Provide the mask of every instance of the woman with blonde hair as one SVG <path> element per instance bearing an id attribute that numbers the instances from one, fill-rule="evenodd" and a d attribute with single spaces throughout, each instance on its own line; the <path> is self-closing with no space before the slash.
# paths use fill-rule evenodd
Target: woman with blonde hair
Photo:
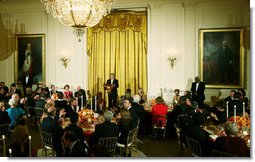
<path id="1" fill-rule="evenodd" d="M 9 147 L 7 148 L 12 150 L 12 156 L 15 157 L 28 157 L 29 155 L 29 142 L 28 137 L 29 139 L 29 134 L 28 129 L 26 125 L 18 125 L 13 131 L 10 138 L 9 143 Z"/>

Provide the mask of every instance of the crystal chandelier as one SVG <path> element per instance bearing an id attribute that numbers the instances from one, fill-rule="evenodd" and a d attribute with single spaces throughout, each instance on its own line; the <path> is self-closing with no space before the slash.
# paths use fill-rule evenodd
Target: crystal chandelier
<path id="1" fill-rule="evenodd" d="M 41 0 L 41 2 L 45 4 L 46 8 L 46 11 L 59 21 L 61 23 L 66 26 L 73 27 L 74 27 L 74 33 L 79 37 L 81 37 L 85 32 L 85 28 L 88 27 L 92 27 L 99 23 L 103 16 L 105 16 L 110 13 L 111 7 L 111 5 L 116 1 L 114 0 Z"/>

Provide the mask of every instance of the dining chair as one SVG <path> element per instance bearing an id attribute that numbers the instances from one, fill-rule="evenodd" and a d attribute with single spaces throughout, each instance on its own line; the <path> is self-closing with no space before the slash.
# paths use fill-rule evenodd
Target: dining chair
<path id="1" fill-rule="evenodd" d="M 165 115 L 153 115 L 152 118 L 152 125 L 154 137 L 157 138 L 158 136 L 158 134 L 161 130 L 164 139 L 165 139 L 166 129 L 167 120 L 167 116 Z"/>
<path id="2" fill-rule="evenodd" d="M 214 149 L 211 151 L 211 156 L 214 157 L 237 157 L 237 155 L 232 154 L 222 151 Z"/>
<path id="3" fill-rule="evenodd" d="M 201 145 L 200 142 L 186 135 L 187 145 L 188 143 L 188 148 L 189 148 L 191 152 L 193 157 L 201 157 L 202 155 Z"/>
<path id="4" fill-rule="evenodd" d="M 119 150 L 119 155 L 125 155 L 123 156 L 128 157 L 130 155 L 134 145 L 134 140 L 136 140 L 136 137 L 137 127 L 129 131 L 127 138 L 127 140 L 125 144 L 123 144 L 117 143 L 117 147 Z"/>
<path id="5" fill-rule="evenodd" d="M 53 158 L 55 156 L 55 152 L 53 148 L 53 144 L 52 135 L 49 133 L 45 131 L 44 131 L 41 129 L 39 124 L 38 123 L 39 129 L 39 130 L 42 142 L 42 147 L 44 154 L 44 156 L 49 157 L 47 156 L 52 155 Z M 51 152 L 48 152 L 49 151 Z"/>
<path id="6" fill-rule="evenodd" d="M 185 143 L 182 141 L 181 136 L 181 128 L 176 125 L 178 124 L 174 124 L 175 130 L 176 128 L 176 132 L 178 139 L 179 153 L 179 154 L 182 158 L 183 157 L 184 149 L 185 148 L 187 147 Z"/>
<path id="7" fill-rule="evenodd" d="M 112 156 L 115 156 L 115 154 L 117 143 L 118 137 L 106 137 L 104 138 L 100 138 L 98 143 L 104 145 Z"/>

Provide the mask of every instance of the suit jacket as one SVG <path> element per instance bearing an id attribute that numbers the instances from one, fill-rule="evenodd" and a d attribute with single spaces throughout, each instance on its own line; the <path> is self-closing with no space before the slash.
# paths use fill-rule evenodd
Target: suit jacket
<path id="1" fill-rule="evenodd" d="M 64 131 L 62 127 L 58 124 L 57 120 L 54 119 L 50 116 L 46 116 L 48 117 L 44 118 L 41 124 L 41 129 L 47 132 L 51 133 L 52 137 L 54 150 L 56 151 L 59 156 L 63 151 L 61 139 L 64 133 Z"/>
<path id="2" fill-rule="evenodd" d="M 71 149 L 67 148 L 66 149 L 64 156 L 67 157 L 86 157 L 87 154 L 85 145 L 78 141 L 77 140 L 71 151 L 69 150 Z"/>
<path id="3" fill-rule="evenodd" d="M 221 136 L 223 137 L 218 137 L 214 143 L 214 147 L 217 151 L 218 150 L 232 154 L 237 155 L 242 157 L 249 156 L 249 148 L 248 148 L 244 139 L 240 138 L 241 137 Z"/>
<path id="4" fill-rule="evenodd" d="M 81 106 L 81 98 L 80 97 L 83 96 L 83 105 L 85 108 L 86 104 L 85 106 L 86 102 L 87 98 L 86 99 L 86 94 L 85 90 L 81 89 L 80 90 L 75 92 L 74 96 L 77 97 L 79 97 L 78 101 L 78 104 L 80 108 Z"/>
<path id="5" fill-rule="evenodd" d="M 116 96 L 114 97 L 118 96 L 117 89 L 119 86 L 118 80 L 116 79 L 114 79 L 113 82 L 114 86 L 115 85 L 111 92 L 112 93 L 107 94 L 109 95 Z M 108 79 L 106 84 L 111 84 L 111 79 Z"/>
<path id="6" fill-rule="evenodd" d="M 135 103 L 132 103 L 132 106 L 135 111 L 137 115 L 140 120 L 140 122 L 144 121 L 146 111 L 145 113 L 145 111 L 143 106 L 139 104 Z"/>
<path id="7" fill-rule="evenodd" d="M 137 125 L 138 121 L 138 116 L 136 112 L 132 106 L 129 110 L 131 117 L 131 126 L 133 130 Z"/>
<path id="8" fill-rule="evenodd" d="M 65 128 L 66 131 L 69 130 L 75 133 L 76 137 L 78 138 L 80 142 L 84 143 L 85 139 L 84 132 L 83 134 L 83 129 L 78 126 L 76 125 L 78 124 L 71 124 Z"/>
<path id="9" fill-rule="evenodd" d="M 44 108 L 44 107 L 47 102 L 45 100 L 41 99 L 37 100 L 35 102 L 35 107 L 37 107 Z"/>
<path id="10" fill-rule="evenodd" d="M 108 121 L 104 121 L 106 122 L 96 125 L 95 130 L 93 137 L 94 144 L 95 143 L 97 143 L 100 138 L 109 137 L 118 137 L 119 133 L 118 132 L 118 126 L 115 124 Z"/>
<path id="11" fill-rule="evenodd" d="M 10 123 L 9 124 L 11 123 L 11 120 L 7 112 L 5 111 L 0 111 L 0 124 Z"/>
<path id="12" fill-rule="evenodd" d="M 70 117 L 71 118 L 74 114 L 75 116 L 76 111 L 76 107 L 75 106 L 73 111 L 73 108 L 70 106 L 72 105 L 67 105 L 65 109 L 66 114 L 65 117 Z"/>
<path id="13" fill-rule="evenodd" d="M 229 110 L 229 117 L 234 115 L 234 107 L 236 104 L 236 114 L 238 115 L 242 115 L 243 111 L 243 104 L 241 100 L 237 100 L 235 99 L 231 101 L 231 103 L 230 101 L 228 106 Z"/>
<path id="14" fill-rule="evenodd" d="M 56 100 L 55 103 L 55 107 L 58 108 L 64 108 L 64 110 L 67 106 L 67 101 L 65 100 Z"/>
<path id="15" fill-rule="evenodd" d="M 192 98 L 196 99 L 197 98 L 200 100 L 205 100 L 205 93 L 204 95 L 205 87 L 205 83 L 203 82 L 199 82 L 199 85 L 197 91 L 196 90 L 196 82 L 193 82 L 192 85 L 191 89 L 192 93 Z"/>
<path id="16" fill-rule="evenodd" d="M 32 76 L 29 75 L 28 81 L 26 84 L 26 76 L 24 76 L 22 80 L 22 84 L 23 88 L 31 87 L 31 89 L 33 84 L 33 80 Z"/>
<path id="17" fill-rule="evenodd" d="M 16 90 L 12 93 L 16 93 L 20 96 L 18 97 L 21 97 L 21 91 L 18 89 L 14 89 Z"/>

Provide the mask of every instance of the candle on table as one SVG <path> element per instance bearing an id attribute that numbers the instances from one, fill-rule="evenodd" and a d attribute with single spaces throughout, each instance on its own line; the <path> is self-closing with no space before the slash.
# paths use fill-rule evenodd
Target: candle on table
<path id="1" fill-rule="evenodd" d="M 29 136 L 29 157 L 31 157 L 31 152 L 32 148 L 31 143 L 31 136 Z"/>
<path id="2" fill-rule="evenodd" d="M 92 112 L 92 105 L 93 101 L 92 100 L 92 96 L 91 99 L 90 106 Z"/>
<path id="3" fill-rule="evenodd" d="M 227 100 L 226 105 L 226 119 L 228 119 L 228 114 L 229 116 L 228 111 L 228 104 L 229 102 Z"/>
<path id="4" fill-rule="evenodd" d="M 5 143 L 5 135 L 2 135 L 3 143 L 3 147 L 4 149 L 6 144 Z M 5 151 L 4 150 L 4 152 L 5 152 Z"/>
<path id="5" fill-rule="evenodd" d="M 9 156 L 12 157 L 12 151 L 13 150 L 9 149 Z"/>
<path id="6" fill-rule="evenodd" d="M 97 96 L 95 94 L 95 112 L 97 112 Z"/>
<path id="7" fill-rule="evenodd" d="M 83 108 L 83 94 L 81 97 L 81 108 Z"/>
<path id="8" fill-rule="evenodd" d="M 245 102 L 243 102 L 243 115 L 245 118 Z"/>
<path id="9" fill-rule="evenodd" d="M 236 124 L 236 105 L 234 105 L 234 121 Z"/>

